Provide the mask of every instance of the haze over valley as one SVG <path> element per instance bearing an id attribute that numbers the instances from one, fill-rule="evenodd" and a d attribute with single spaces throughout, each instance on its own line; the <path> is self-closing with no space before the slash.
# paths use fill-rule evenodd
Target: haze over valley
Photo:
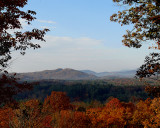
<path id="1" fill-rule="evenodd" d="M 133 78 L 135 76 L 136 70 L 121 71 L 115 72 L 99 72 L 99 73 L 89 70 L 78 70 L 67 68 L 63 69 L 61 68 L 57 68 L 59 69 L 51 70 L 47 70 L 36 72 L 21 73 L 17 73 L 17 77 L 21 78 L 21 80 L 36 80 L 49 79 L 66 80 L 93 80 L 100 79 L 117 78 Z"/>

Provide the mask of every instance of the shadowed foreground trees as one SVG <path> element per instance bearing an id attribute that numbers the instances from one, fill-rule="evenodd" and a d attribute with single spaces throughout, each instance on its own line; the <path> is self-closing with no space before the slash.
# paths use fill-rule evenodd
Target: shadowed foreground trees
<path id="1" fill-rule="evenodd" d="M 3 74 L 0 79 L 0 105 L 3 105 L 7 103 L 13 103 L 14 101 L 13 96 L 23 91 L 32 89 L 32 85 L 27 83 L 28 82 L 19 83 L 17 78 L 14 77 L 16 76 L 7 76 Z"/>
<path id="2" fill-rule="evenodd" d="M 41 47 L 40 46 L 39 44 L 34 44 L 31 40 L 34 39 L 44 41 L 44 36 L 48 30 L 48 29 L 41 30 L 37 29 L 32 29 L 34 30 L 22 32 L 21 30 L 23 27 L 21 21 L 22 20 L 23 20 L 29 25 L 30 25 L 32 20 L 37 19 L 33 16 L 36 15 L 36 12 L 30 10 L 26 11 L 22 11 L 22 8 L 26 5 L 28 0 L 0 0 L 0 74 L 1 72 L 0 79 L 0 88 L 2 93 L 0 93 L 0 106 L 2 104 L 1 103 L 5 103 L 12 100 L 12 96 L 23 90 L 30 89 L 30 88 L 29 84 L 23 83 L 19 83 L 17 78 L 16 80 L 15 75 L 11 76 L 8 75 L 7 71 L 6 71 L 9 65 L 10 60 L 12 59 L 12 55 L 13 51 L 20 51 L 20 54 L 24 55 L 26 50 L 30 48 L 36 49 Z M 3 75 L 1 74 L 4 73 Z"/>

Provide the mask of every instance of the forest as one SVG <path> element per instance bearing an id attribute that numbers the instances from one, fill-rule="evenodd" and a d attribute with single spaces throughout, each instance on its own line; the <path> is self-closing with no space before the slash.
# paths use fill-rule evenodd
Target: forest
<path id="1" fill-rule="evenodd" d="M 96 100 L 102 103 L 106 102 L 107 99 L 111 97 L 117 98 L 121 101 L 127 102 L 135 100 L 144 100 L 150 97 L 151 99 L 152 97 L 153 96 L 149 96 L 145 90 L 145 86 L 144 84 L 139 82 L 139 86 L 136 82 L 136 80 L 134 80 L 122 79 L 123 83 L 121 83 L 121 85 L 118 84 L 116 79 L 114 80 L 110 80 L 112 83 L 113 84 L 109 83 L 109 80 L 83 80 L 77 81 L 55 80 L 44 80 L 40 81 L 36 84 L 33 86 L 33 90 L 28 91 L 18 94 L 16 99 L 18 100 L 26 99 L 30 99 L 35 98 L 41 100 L 39 101 L 44 101 L 44 99 L 48 96 L 46 95 L 50 95 L 52 91 L 65 92 L 72 102 L 75 100 L 91 103 L 89 102 Z M 122 84 L 125 83 L 125 80 L 128 85 Z M 120 79 L 117 80 L 120 81 Z"/>
<path id="2" fill-rule="evenodd" d="M 160 102 L 160 98 L 153 98 L 155 99 L 148 98 L 145 100 L 140 100 L 134 103 L 132 102 L 123 102 L 115 98 L 109 98 L 106 102 L 102 104 L 101 102 L 97 101 L 93 101 L 89 104 L 82 102 L 77 101 L 71 102 L 68 96 L 63 92 L 52 91 L 50 95 L 45 98 L 43 102 L 41 102 L 37 99 L 33 99 L 22 101 L 17 104 L 13 104 L 13 103 L 6 105 L 0 109 L 0 127 L 5 128 L 9 127 L 16 128 L 24 127 L 33 128 L 72 128 L 70 127 L 77 128 L 106 128 L 114 127 L 121 128 L 125 127 L 134 128 L 149 127 L 154 128 L 152 127 L 158 128 L 160 125 L 160 105 L 159 107 Z"/>
<path id="3" fill-rule="evenodd" d="M 160 118 L 160 104 L 160 98 L 155 98 L 147 93 L 145 90 L 146 85 L 134 85 L 133 79 L 129 84 L 130 80 L 126 79 L 128 85 L 117 85 L 117 80 L 111 80 L 112 84 L 105 80 L 92 80 L 88 81 L 86 80 L 80 81 L 52 80 L 45 80 L 39 81 L 34 83 L 33 89 L 19 94 L 14 97 L 15 101 L 4 105 L 0 109 L 0 127 L 19 128 L 19 127 L 38 128 L 72 128 L 94 128 L 127 127 L 132 128 L 155 127 L 159 128 Z"/>
<path id="4" fill-rule="evenodd" d="M 8 70 L 11 65 L 11 61 L 14 57 L 13 52 L 18 51 L 21 55 L 25 55 L 27 49 L 37 49 L 41 48 L 40 44 L 35 41 L 46 41 L 44 38 L 49 29 L 41 27 L 43 29 L 31 28 L 27 31 L 23 30 L 23 26 L 21 20 L 25 20 L 26 25 L 31 25 L 31 22 L 35 20 L 36 11 L 26 10 L 24 8 L 27 4 L 29 0 L 0 0 L 0 128 L 160 128 L 160 76 L 159 78 L 160 71 L 160 4 L 159 0 L 111 0 L 118 5 L 130 7 L 110 16 L 110 21 L 117 22 L 122 26 L 132 24 L 133 30 L 127 30 L 123 38 L 122 42 L 126 47 L 140 49 L 147 41 L 151 41 L 151 45 L 147 48 L 156 51 L 145 57 L 144 63 L 138 69 L 136 73 L 136 79 L 127 78 L 129 79 L 120 78 L 116 79 L 76 80 L 61 80 L 47 79 L 36 81 L 24 81 L 17 77 L 17 73 L 9 73 Z M 10 30 L 16 30 L 13 32 Z"/>

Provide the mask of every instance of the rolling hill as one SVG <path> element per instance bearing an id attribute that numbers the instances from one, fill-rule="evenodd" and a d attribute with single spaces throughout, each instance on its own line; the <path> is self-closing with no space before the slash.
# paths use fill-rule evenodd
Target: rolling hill
<path id="1" fill-rule="evenodd" d="M 18 73 L 17 76 L 19 78 L 22 80 L 35 80 L 50 79 L 65 80 L 89 80 L 98 79 L 98 77 L 94 75 L 85 73 L 77 70 L 67 68 L 65 69 L 58 68 L 60 69 L 52 70 L 47 70 L 38 72 L 22 73 Z"/>

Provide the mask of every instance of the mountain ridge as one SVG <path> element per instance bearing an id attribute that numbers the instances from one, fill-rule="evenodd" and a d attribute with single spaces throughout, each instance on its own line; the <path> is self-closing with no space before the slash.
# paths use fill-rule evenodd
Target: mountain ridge
<path id="1" fill-rule="evenodd" d="M 136 70 L 127 70 L 123 71 L 122 69 L 122 71 L 108 72 L 98 72 L 98 73 L 91 70 L 80 70 L 80 71 L 90 74 L 94 75 L 98 77 L 103 77 L 101 78 L 105 77 L 103 78 L 107 77 L 111 77 L 111 76 L 115 77 L 119 77 L 122 78 L 120 77 L 125 78 L 131 78 L 135 76 L 136 72 Z"/>
<path id="2" fill-rule="evenodd" d="M 17 77 L 23 80 L 35 80 L 50 79 L 65 80 L 89 80 L 98 79 L 98 77 L 94 75 L 85 73 L 77 70 L 68 68 L 63 69 L 61 68 L 57 68 L 59 69 L 51 70 L 47 70 L 35 72 L 21 73 L 17 73 Z"/>
<path id="3" fill-rule="evenodd" d="M 67 68 L 63 69 L 61 68 L 57 68 L 59 69 L 52 70 L 48 70 L 33 72 L 21 73 L 17 73 L 17 77 L 21 79 L 22 80 L 39 80 L 48 79 L 65 80 L 90 80 L 101 79 L 124 78 L 133 78 L 135 76 L 136 70 L 116 71 L 118 72 L 100 72 L 98 73 L 91 70 L 78 70 Z"/>

